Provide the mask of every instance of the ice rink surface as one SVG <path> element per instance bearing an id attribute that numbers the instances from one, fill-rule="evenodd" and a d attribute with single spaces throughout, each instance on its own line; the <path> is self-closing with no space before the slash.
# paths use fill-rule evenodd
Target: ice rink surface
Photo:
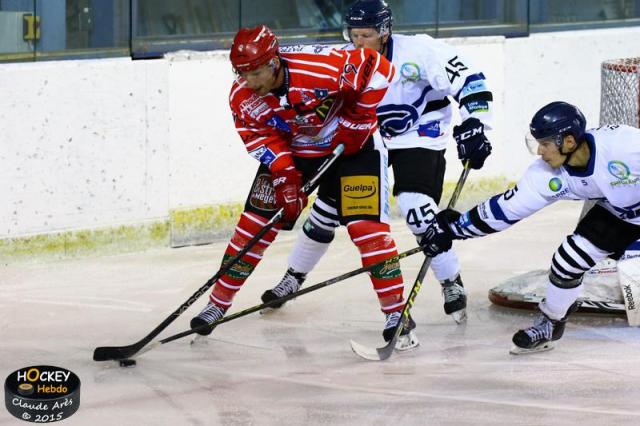
<path id="1" fill-rule="evenodd" d="M 413 353 L 395 354 L 385 362 L 364 361 L 350 351 L 349 338 L 380 347 L 383 318 L 368 279 L 362 275 L 303 296 L 268 316 L 255 314 L 221 325 L 206 342 L 191 347 L 188 338 L 163 345 L 140 356 L 136 368 L 121 368 L 114 362 L 93 362 L 92 355 L 95 346 L 127 345 L 140 340 L 190 296 L 217 270 L 226 242 L 204 246 L 54 262 L 0 265 L 0 373 L 2 380 L 13 371 L 29 365 L 55 365 L 75 371 L 82 381 L 80 410 L 62 423 L 70 425 L 307 425 L 328 424 L 377 425 L 571 425 L 640 424 L 640 330 L 629 328 L 623 318 L 574 315 L 563 337 L 553 351 L 518 357 L 509 354 L 511 335 L 520 327 L 531 324 L 532 313 L 493 306 L 486 297 L 488 289 L 516 274 L 547 267 L 552 254 L 567 233 L 573 230 L 582 204 L 560 202 L 504 232 L 481 239 L 456 243 L 464 282 L 470 294 L 467 325 L 457 325 L 443 313 L 439 287 L 430 273 L 412 311 L 421 345 Z M 237 297 L 230 313 L 258 304 L 260 294 L 281 279 L 296 233 L 282 233 L 266 254 L 265 258 Z M 359 267 L 359 255 L 342 230 L 323 260 L 306 282 L 312 284 Z M 163 333 L 163 337 L 188 328 L 189 319 L 205 305 L 205 296 Z M 401 251 L 415 247 L 415 242 L 401 222 L 394 222 L 394 235 Z M 409 289 L 415 278 L 422 254 L 403 260 L 403 272 Z M 0 425 L 26 424 L 0 408 Z"/>

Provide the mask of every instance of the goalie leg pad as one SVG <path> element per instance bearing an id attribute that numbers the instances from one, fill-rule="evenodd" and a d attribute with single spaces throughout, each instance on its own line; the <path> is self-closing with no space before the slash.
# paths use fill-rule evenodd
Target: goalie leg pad
<path id="1" fill-rule="evenodd" d="M 367 266 L 384 261 L 397 255 L 397 248 L 391 235 L 389 225 L 384 223 L 365 220 L 349 222 L 347 226 L 350 237 L 359 250 L 363 266 Z M 403 295 L 404 286 L 399 261 L 395 261 L 386 263 L 370 271 L 370 277 L 373 287 L 376 292 L 383 312 L 387 313 L 401 310 L 404 306 Z"/>
<path id="2" fill-rule="evenodd" d="M 617 264 L 618 270 L 619 284 L 620 284 L 627 313 L 628 322 L 630 326 L 640 326 L 640 258 L 634 258 L 621 261 Z"/>
<path id="3" fill-rule="evenodd" d="M 251 274 L 262 258 L 264 252 L 274 240 L 278 232 L 278 228 L 274 227 L 269 231 L 234 265 L 223 275 L 217 280 L 212 290 L 209 301 L 226 310 L 231 306 L 234 297 L 246 280 Z M 261 216 L 245 211 L 242 214 L 223 256 L 222 265 L 243 249 L 246 245 L 266 224 L 268 220 Z"/>

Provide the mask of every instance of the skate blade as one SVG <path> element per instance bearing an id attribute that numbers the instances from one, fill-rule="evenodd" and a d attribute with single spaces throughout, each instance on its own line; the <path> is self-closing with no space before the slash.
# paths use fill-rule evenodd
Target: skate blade
<path id="1" fill-rule="evenodd" d="M 466 323 L 467 319 L 466 309 L 462 309 L 460 310 L 452 313 L 451 316 L 457 324 L 459 324 Z"/>
<path id="2" fill-rule="evenodd" d="M 412 330 L 408 335 L 399 336 L 394 349 L 398 352 L 405 352 L 410 351 L 416 349 L 420 344 L 418 338 Z"/>
<path id="3" fill-rule="evenodd" d="M 555 348 L 555 344 L 550 341 L 533 348 L 529 349 L 525 348 L 521 348 L 515 345 L 510 349 L 509 353 L 513 355 L 524 355 L 542 352 L 549 351 Z"/>

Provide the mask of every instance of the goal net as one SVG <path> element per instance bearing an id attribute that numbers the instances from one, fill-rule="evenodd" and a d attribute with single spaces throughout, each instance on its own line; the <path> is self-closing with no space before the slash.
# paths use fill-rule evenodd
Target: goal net
<path id="1" fill-rule="evenodd" d="M 636 58 L 629 58 L 604 61 L 601 67 L 601 90 L 600 113 L 600 125 L 615 124 L 624 124 L 635 127 L 640 127 L 640 57 Z"/>
<path id="2" fill-rule="evenodd" d="M 640 241 L 636 241 L 628 248 L 621 260 L 625 267 L 619 268 L 615 261 L 605 259 L 584 275 L 584 287 L 581 306 L 577 312 L 583 312 L 627 315 L 631 325 L 637 325 L 638 319 L 630 316 L 638 314 L 638 309 L 626 284 L 637 284 L 638 277 L 628 272 L 630 269 L 636 271 L 640 262 Z M 609 60 L 603 62 L 601 66 L 601 82 L 600 125 L 617 124 L 624 124 L 640 128 L 640 57 Z M 489 298 L 494 304 L 519 309 L 535 309 L 544 296 L 548 281 L 548 270 L 536 270 L 510 278 L 489 291 Z M 585 202 L 580 218 L 592 207 L 592 203 Z M 636 295 L 636 304 L 640 304 L 640 298 Z M 629 302 L 633 308 L 629 311 Z"/>

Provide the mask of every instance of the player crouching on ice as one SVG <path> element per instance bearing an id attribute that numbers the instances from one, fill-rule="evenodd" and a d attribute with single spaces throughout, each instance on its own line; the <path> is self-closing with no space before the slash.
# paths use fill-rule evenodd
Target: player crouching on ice
<path id="1" fill-rule="evenodd" d="M 539 305 L 540 314 L 532 326 L 514 333 L 512 354 L 530 353 L 553 349 L 553 341 L 562 338 L 567 318 L 577 307 L 576 301 L 581 292 L 583 275 L 599 261 L 607 257 L 617 260 L 629 245 L 640 238 L 640 130 L 626 125 L 611 125 L 585 131 L 586 121 L 582 113 L 574 106 L 564 102 L 553 102 L 540 109 L 532 118 L 527 143 L 530 150 L 541 156 L 528 169 L 516 186 L 503 194 L 494 196 L 462 214 L 452 210 L 441 211 L 420 242 L 427 256 L 434 256 L 451 249 L 453 239 L 474 238 L 501 231 L 557 200 L 597 200 L 596 204 L 579 222 L 573 234 L 568 236 L 553 255 L 545 298 Z"/>

